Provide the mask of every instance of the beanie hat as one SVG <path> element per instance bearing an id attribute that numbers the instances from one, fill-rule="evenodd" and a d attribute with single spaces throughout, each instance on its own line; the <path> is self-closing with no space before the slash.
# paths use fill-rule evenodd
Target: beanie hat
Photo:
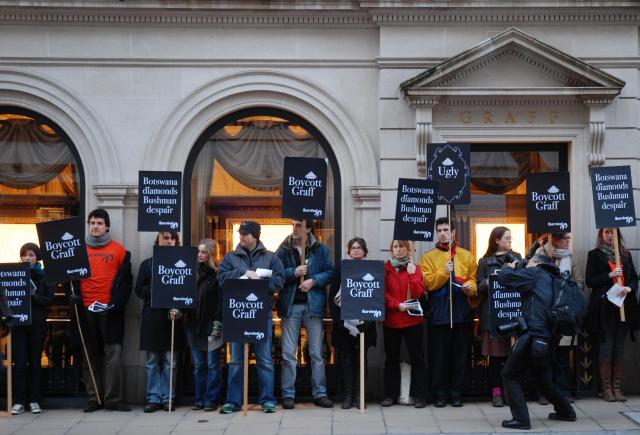
<path id="1" fill-rule="evenodd" d="M 251 234 L 254 238 L 258 239 L 260 238 L 261 230 L 260 224 L 256 222 L 252 221 L 245 221 L 241 223 L 238 232 L 242 234 Z"/>

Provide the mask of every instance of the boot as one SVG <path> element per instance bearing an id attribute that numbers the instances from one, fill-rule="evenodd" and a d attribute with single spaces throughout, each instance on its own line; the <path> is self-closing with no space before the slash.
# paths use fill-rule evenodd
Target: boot
<path id="1" fill-rule="evenodd" d="M 623 365 L 624 361 L 620 359 L 615 359 L 617 360 L 613 360 L 613 367 L 612 388 L 614 397 L 616 401 L 624 402 L 627 400 L 622 391 L 621 386 L 622 379 Z"/>
<path id="2" fill-rule="evenodd" d="M 343 399 L 341 407 L 343 409 L 349 409 L 352 407 L 353 397 L 353 374 L 350 366 L 343 369 Z"/>
<path id="3" fill-rule="evenodd" d="M 611 380 L 612 366 L 611 361 L 607 360 L 601 360 L 599 363 L 600 378 L 601 384 L 601 391 L 599 397 L 605 401 L 610 402 L 616 401 L 616 399 L 611 388 Z"/>

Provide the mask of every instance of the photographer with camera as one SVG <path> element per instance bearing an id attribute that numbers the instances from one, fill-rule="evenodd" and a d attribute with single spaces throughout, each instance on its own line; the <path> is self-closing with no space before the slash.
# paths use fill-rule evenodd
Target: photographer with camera
<path id="1" fill-rule="evenodd" d="M 530 419 L 521 383 L 523 375 L 530 365 L 532 381 L 539 390 L 554 406 L 555 412 L 549 414 L 550 420 L 575 421 L 577 416 L 571 405 L 551 381 L 551 356 L 553 344 L 552 332 L 553 328 L 549 314 L 554 304 L 554 279 L 560 275 L 560 270 L 551 259 L 537 254 L 523 268 L 521 263 L 515 262 L 506 264 L 499 272 L 497 279 L 500 284 L 521 293 L 523 317 L 505 329 L 518 329 L 520 334 L 502 370 L 503 383 L 508 396 L 512 419 L 503 421 L 501 426 L 512 429 L 531 429 Z"/>

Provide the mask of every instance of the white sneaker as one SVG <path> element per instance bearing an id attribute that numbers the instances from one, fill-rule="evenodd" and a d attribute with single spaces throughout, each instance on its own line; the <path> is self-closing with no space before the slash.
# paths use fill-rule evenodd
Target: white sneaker
<path id="1" fill-rule="evenodd" d="M 38 414 L 42 412 L 42 410 L 38 402 L 31 402 L 29 406 L 30 408 L 30 412 L 34 414 Z"/>
<path id="2" fill-rule="evenodd" d="M 12 415 L 18 415 L 24 412 L 25 411 L 25 407 L 21 404 L 15 404 L 12 408 L 12 412 L 11 410 Z"/>

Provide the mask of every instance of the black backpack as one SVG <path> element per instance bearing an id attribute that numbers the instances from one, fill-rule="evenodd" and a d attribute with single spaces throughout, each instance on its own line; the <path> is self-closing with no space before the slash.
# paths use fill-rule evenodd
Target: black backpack
<path id="1" fill-rule="evenodd" d="M 551 323 L 553 335 L 557 338 L 559 335 L 572 336 L 576 335 L 580 331 L 582 320 L 585 314 L 586 304 L 585 298 L 582 290 L 578 283 L 573 279 L 568 271 L 564 271 L 559 274 L 553 274 L 553 302 L 551 307 L 548 312 L 548 317 Z"/>

